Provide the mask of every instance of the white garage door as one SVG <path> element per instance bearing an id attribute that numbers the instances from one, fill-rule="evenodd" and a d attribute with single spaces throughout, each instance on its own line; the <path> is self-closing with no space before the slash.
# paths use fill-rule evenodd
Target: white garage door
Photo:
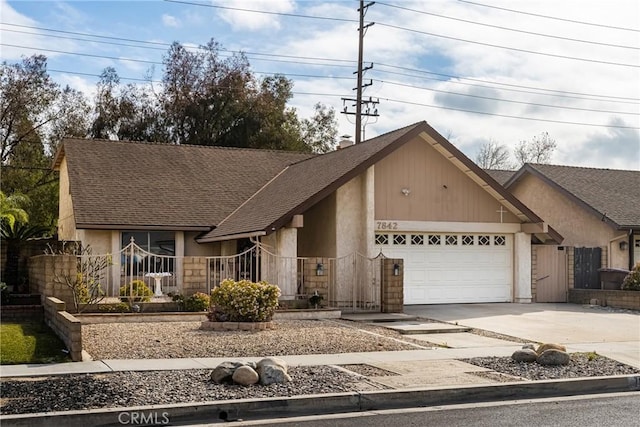
<path id="1" fill-rule="evenodd" d="M 428 304 L 490 302 L 510 302 L 512 292 L 513 262 L 513 236 L 508 234 L 430 233 L 376 233 L 376 245 L 386 257 L 404 259 L 404 304 Z"/>

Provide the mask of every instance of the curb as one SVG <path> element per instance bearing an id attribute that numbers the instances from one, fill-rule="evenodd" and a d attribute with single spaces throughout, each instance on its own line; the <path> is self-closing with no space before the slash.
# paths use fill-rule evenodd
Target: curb
<path id="1" fill-rule="evenodd" d="M 164 425 L 188 422 L 217 422 L 265 418 L 353 412 L 430 406 L 530 398 L 538 398 L 607 393 L 640 391 L 640 374 L 619 376 L 509 383 L 481 386 L 460 386 L 440 388 L 422 388 L 407 390 L 369 391 L 273 398 L 233 400 L 224 401 L 129 407 L 14 415 L 7 415 L 0 417 L 3 427 L 24 426 L 34 427 L 56 425 L 72 427 L 97 426 L 146 425 Z"/>

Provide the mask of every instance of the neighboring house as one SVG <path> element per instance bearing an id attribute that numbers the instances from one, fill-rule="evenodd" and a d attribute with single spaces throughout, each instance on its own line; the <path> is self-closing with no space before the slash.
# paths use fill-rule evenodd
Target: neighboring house
<path id="1" fill-rule="evenodd" d="M 600 287 L 597 268 L 630 269 L 636 262 L 640 262 L 640 171 L 601 169 L 541 164 L 526 164 L 505 182 L 505 186 L 511 193 L 540 215 L 564 237 L 563 247 L 575 248 L 575 256 L 569 262 L 568 287 L 587 288 Z"/>
<path id="2" fill-rule="evenodd" d="M 338 259 L 357 253 L 374 258 L 381 252 L 388 257 L 404 259 L 404 303 L 409 304 L 468 302 L 531 302 L 531 243 L 560 243 L 561 236 L 425 122 L 419 122 L 364 142 L 321 155 L 260 150 L 111 141 L 66 139 L 56 157 L 55 166 L 60 172 L 60 206 L 59 239 L 78 240 L 93 247 L 95 253 L 117 253 L 132 237 L 148 251 L 164 251 L 180 257 L 234 255 L 255 241 L 283 260 L 311 257 Z M 345 272 L 337 272 L 341 295 L 351 295 L 350 285 L 355 279 Z M 294 283 L 301 272 L 295 263 L 289 263 L 288 280 Z"/>

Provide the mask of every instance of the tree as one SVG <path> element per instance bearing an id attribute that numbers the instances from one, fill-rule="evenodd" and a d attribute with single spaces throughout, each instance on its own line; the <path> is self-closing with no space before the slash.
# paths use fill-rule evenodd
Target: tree
<path id="1" fill-rule="evenodd" d="M 335 110 L 318 102 L 314 107 L 316 112 L 312 118 L 301 120 L 301 132 L 302 138 L 305 144 L 310 147 L 313 152 L 318 153 L 325 153 L 333 150 L 337 139 L 337 122 L 335 116 Z"/>
<path id="2" fill-rule="evenodd" d="M 515 150 L 515 156 L 520 167 L 526 163 L 548 163 L 550 160 L 557 146 L 556 141 L 550 138 L 548 132 L 543 132 L 538 136 L 534 136 L 531 141 L 521 141 Z"/>
<path id="3" fill-rule="evenodd" d="M 478 165 L 479 166 L 484 169 L 504 169 L 508 170 L 514 168 L 510 160 L 510 153 L 507 147 L 492 140 L 481 146 L 475 160 Z"/>
<path id="4" fill-rule="evenodd" d="M 14 64 L 1 63 L 0 70 L 0 152 L 2 170 L 1 190 L 6 194 L 24 194 L 37 203 L 32 203 L 24 207 L 29 215 L 31 225 L 55 228 L 58 211 L 58 178 L 56 173 L 51 170 L 51 160 L 63 136 L 74 136 L 85 137 L 87 133 L 88 115 L 88 104 L 81 93 L 68 87 L 62 88 L 51 79 L 46 69 L 46 56 L 34 55 Z"/>
<path id="5" fill-rule="evenodd" d="M 13 229 L 16 223 L 27 223 L 29 218 L 27 212 L 22 207 L 28 204 L 29 200 L 26 196 L 19 194 L 15 194 L 8 196 L 4 194 L 4 192 L 0 191 L 0 221 L 4 224 Z"/>

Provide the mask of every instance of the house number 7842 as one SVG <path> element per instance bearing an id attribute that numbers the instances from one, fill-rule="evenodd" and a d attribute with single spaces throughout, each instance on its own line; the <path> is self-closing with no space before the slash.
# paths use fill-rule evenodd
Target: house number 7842
<path id="1" fill-rule="evenodd" d="M 376 222 L 376 229 L 381 230 L 397 230 L 398 226 L 397 222 L 391 222 L 380 221 Z"/>

